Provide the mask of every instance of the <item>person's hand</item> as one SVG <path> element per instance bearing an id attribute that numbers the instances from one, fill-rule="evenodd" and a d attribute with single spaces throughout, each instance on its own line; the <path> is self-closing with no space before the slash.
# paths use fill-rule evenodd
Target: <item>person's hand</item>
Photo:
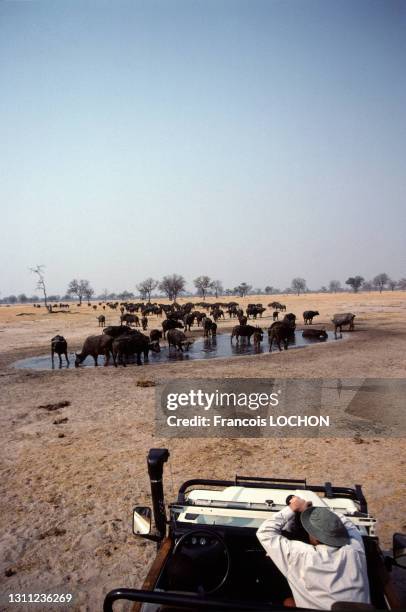
<path id="1" fill-rule="evenodd" d="M 307 508 L 313 504 L 297 496 L 293 496 L 290 500 L 289 503 L 289 507 L 295 512 L 303 512 Z"/>

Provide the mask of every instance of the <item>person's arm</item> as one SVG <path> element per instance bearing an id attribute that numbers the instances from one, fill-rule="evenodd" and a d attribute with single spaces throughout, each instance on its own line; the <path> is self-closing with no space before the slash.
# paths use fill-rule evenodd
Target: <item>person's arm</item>
<path id="1" fill-rule="evenodd" d="M 277 567 L 285 574 L 287 573 L 289 556 L 291 551 L 291 547 L 294 542 L 282 535 L 282 531 L 293 521 L 295 514 L 291 508 L 287 507 L 275 514 L 261 525 L 256 534 L 258 539 L 265 550 Z"/>
<path id="2" fill-rule="evenodd" d="M 289 530 L 294 520 L 296 512 L 303 512 L 310 504 L 306 501 L 294 495 L 290 500 L 288 506 L 263 523 L 257 532 L 257 536 L 263 547 L 280 571 L 286 575 L 289 567 L 289 558 L 292 552 L 306 552 L 309 546 L 302 542 L 288 539 L 282 535 L 282 530 Z"/>
<path id="3" fill-rule="evenodd" d="M 365 553 L 365 550 L 361 534 L 356 526 L 349 517 L 345 516 L 342 514 L 337 512 L 337 514 L 344 525 L 347 531 L 350 538 L 350 545 L 355 549 Z"/>

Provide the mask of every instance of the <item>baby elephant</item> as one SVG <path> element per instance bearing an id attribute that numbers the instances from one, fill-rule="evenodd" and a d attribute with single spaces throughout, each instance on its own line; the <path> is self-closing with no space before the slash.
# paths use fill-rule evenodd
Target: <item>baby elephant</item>
<path id="1" fill-rule="evenodd" d="M 51 351 L 52 369 L 54 369 L 54 356 L 56 352 L 59 358 L 59 368 L 62 368 L 62 355 L 64 355 L 67 363 L 67 367 L 69 367 L 69 361 L 67 353 L 67 342 L 64 337 L 60 335 L 57 335 L 51 339 Z"/>

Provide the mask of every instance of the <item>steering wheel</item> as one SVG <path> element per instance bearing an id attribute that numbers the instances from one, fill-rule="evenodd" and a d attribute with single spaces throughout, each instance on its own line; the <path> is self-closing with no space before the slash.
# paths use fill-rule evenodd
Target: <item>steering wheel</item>
<path id="1" fill-rule="evenodd" d="M 230 572 L 230 552 L 223 538 L 218 534 L 207 529 L 196 529 L 183 534 L 179 539 L 176 544 L 173 551 L 173 561 L 181 557 L 186 560 L 193 572 L 193 576 L 192 580 L 196 591 L 204 595 L 215 593 L 225 584 Z"/>

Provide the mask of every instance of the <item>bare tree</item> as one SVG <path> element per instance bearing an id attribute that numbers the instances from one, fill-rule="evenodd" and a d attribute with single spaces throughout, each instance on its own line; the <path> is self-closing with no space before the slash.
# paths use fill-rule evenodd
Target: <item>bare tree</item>
<path id="1" fill-rule="evenodd" d="M 224 291 L 222 283 L 220 280 L 215 280 L 211 283 L 210 287 L 213 291 L 215 295 L 216 298 L 223 294 Z"/>
<path id="2" fill-rule="evenodd" d="M 398 285 L 398 281 L 392 280 L 394 279 L 389 278 L 388 283 L 388 285 L 392 292 Z"/>
<path id="3" fill-rule="evenodd" d="M 336 293 L 341 289 L 341 285 L 340 281 L 336 280 L 332 280 L 329 284 L 329 288 L 330 292 Z"/>
<path id="4" fill-rule="evenodd" d="M 77 296 L 79 299 L 80 303 L 82 303 L 83 293 L 80 287 L 80 283 L 77 279 L 73 279 L 69 284 L 67 290 L 67 294 L 71 297 Z"/>
<path id="5" fill-rule="evenodd" d="M 355 294 L 358 291 L 365 279 L 361 276 L 358 275 L 354 277 L 349 277 L 344 283 L 350 286 L 351 286 Z"/>
<path id="6" fill-rule="evenodd" d="M 298 295 L 306 290 L 306 283 L 305 279 L 298 277 L 297 277 L 292 280 L 291 285 L 292 290 Z"/>
<path id="7" fill-rule="evenodd" d="M 95 292 L 94 291 L 94 290 L 87 281 L 85 282 L 89 284 L 87 284 L 84 289 L 84 295 L 87 301 L 89 302 L 92 298 Z"/>
<path id="8" fill-rule="evenodd" d="M 71 296 L 76 296 L 79 300 L 79 304 L 82 304 L 83 297 L 87 297 L 88 301 L 94 293 L 93 289 L 92 289 L 88 280 L 81 279 L 81 280 L 74 279 L 70 282 L 67 290 L 67 294 Z"/>
<path id="9" fill-rule="evenodd" d="M 31 272 L 37 275 L 37 283 L 36 288 L 42 291 L 44 298 L 45 307 L 51 312 L 51 310 L 50 306 L 48 306 L 46 286 L 45 282 L 44 271 L 45 266 L 43 265 L 38 265 L 30 269 Z"/>
<path id="10" fill-rule="evenodd" d="M 171 274 L 173 275 L 165 276 L 159 284 L 159 289 L 167 295 L 169 299 L 175 301 L 177 298 L 184 290 L 186 282 L 183 276 L 175 274 Z"/>
<path id="11" fill-rule="evenodd" d="M 363 281 L 362 286 L 362 290 L 365 291 L 373 291 L 374 289 L 374 285 L 372 281 Z"/>
<path id="12" fill-rule="evenodd" d="M 150 277 L 149 277 L 137 285 L 137 289 L 141 295 L 141 299 L 147 299 L 150 303 L 152 293 L 158 286 L 158 281 Z"/>
<path id="13" fill-rule="evenodd" d="M 196 288 L 203 299 L 204 301 L 206 296 L 208 289 L 212 286 L 212 282 L 210 278 L 211 277 L 205 276 L 207 275 L 203 275 L 198 277 L 193 281 L 193 282 Z"/>
<path id="14" fill-rule="evenodd" d="M 267 295 L 270 295 L 274 293 L 274 288 L 271 286 L 267 285 L 264 290 Z"/>
<path id="15" fill-rule="evenodd" d="M 242 283 L 241 284 L 234 288 L 234 292 L 241 297 L 245 297 L 251 290 L 252 288 L 253 287 L 245 282 Z"/>
<path id="16" fill-rule="evenodd" d="M 381 273 L 374 277 L 373 282 L 374 286 L 378 288 L 380 293 L 382 293 L 382 291 L 389 281 L 389 276 L 385 273 Z"/>
<path id="17" fill-rule="evenodd" d="M 406 278 L 403 278 L 398 281 L 397 286 L 398 286 L 400 290 L 406 290 Z"/>

